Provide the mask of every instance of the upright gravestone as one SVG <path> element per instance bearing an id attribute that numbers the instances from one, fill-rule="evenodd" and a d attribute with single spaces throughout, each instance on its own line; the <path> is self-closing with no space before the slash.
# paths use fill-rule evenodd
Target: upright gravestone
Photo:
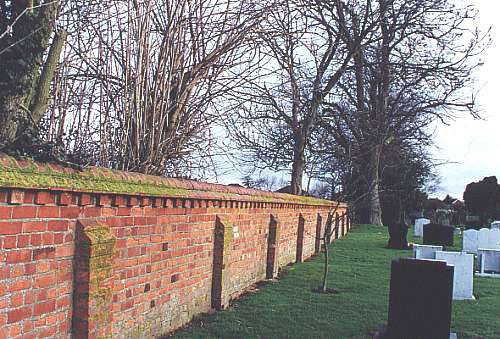
<path id="1" fill-rule="evenodd" d="M 454 268 L 441 261 L 429 260 L 422 260 L 407 258 L 392 261 L 390 287 L 387 336 L 392 339 L 401 338 L 449 338 L 451 319 Z"/>
<path id="2" fill-rule="evenodd" d="M 490 228 L 493 229 L 500 229 L 500 221 L 493 221 L 491 224 Z"/>
<path id="3" fill-rule="evenodd" d="M 488 248 L 493 249 L 500 249 L 500 229 L 490 229 L 489 240 L 489 244 Z"/>
<path id="4" fill-rule="evenodd" d="M 478 233 L 478 249 L 481 248 L 490 248 L 490 230 L 486 228 L 481 228 Z"/>
<path id="5" fill-rule="evenodd" d="M 454 227 L 431 223 L 431 224 L 424 225 L 423 238 L 423 243 L 427 245 L 453 246 Z"/>
<path id="6" fill-rule="evenodd" d="M 438 209 L 434 212 L 436 212 L 435 218 L 437 223 L 440 224 L 449 226 L 451 224 L 450 219 L 451 219 L 452 211 L 450 210 L 442 209 Z"/>
<path id="7" fill-rule="evenodd" d="M 408 249 L 408 245 L 407 238 L 408 226 L 405 224 L 395 223 L 388 225 L 389 235 L 390 236 L 388 244 L 388 248 L 395 249 Z"/>
<path id="8" fill-rule="evenodd" d="M 479 233 L 477 230 L 473 229 L 468 229 L 463 232 L 463 243 L 462 248 L 464 252 L 477 254 L 478 246 L 478 237 Z"/>
<path id="9" fill-rule="evenodd" d="M 418 259 L 436 259 L 436 252 L 438 251 L 442 251 L 444 247 L 440 246 L 432 245 L 427 245 L 413 244 L 413 258 Z"/>
<path id="10" fill-rule="evenodd" d="M 474 255 L 463 252 L 459 252 L 437 251 L 435 254 L 435 259 L 444 261 L 448 264 L 454 266 L 453 291 L 453 300 L 467 300 L 474 299 L 473 292 L 474 259 Z"/>
<path id="11" fill-rule="evenodd" d="M 422 237 L 423 235 L 423 226 L 430 223 L 430 219 L 420 218 L 415 220 L 414 233 L 415 236 Z"/>

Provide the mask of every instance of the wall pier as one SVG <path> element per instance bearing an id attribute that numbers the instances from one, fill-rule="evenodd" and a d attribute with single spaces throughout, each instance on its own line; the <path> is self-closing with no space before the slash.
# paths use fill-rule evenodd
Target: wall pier
<path id="1" fill-rule="evenodd" d="M 50 164 L 41 164 L 0 156 L 0 337 L 19 338 L 30 337 L 89 338 L 104 337 L 148 337 L 166 333 L 187 323 L 197 314 L 223 308 L 255 282 L 277 277 L 280 267 L 305 260 L 320 251 L 320 239 L 328 213 L 337 203 L 318 199 L 182 180 L 168 179 L 96 168 L 91 168 L 82 172 Z M 340 237 L 352 228 L 342 203 L 339 208 L 344 217 L 345 228 L 335 236 Z"/>

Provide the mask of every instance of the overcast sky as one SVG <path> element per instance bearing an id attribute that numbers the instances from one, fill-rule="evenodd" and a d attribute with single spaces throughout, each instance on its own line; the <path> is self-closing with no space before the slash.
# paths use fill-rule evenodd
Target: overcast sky
<path id="1" fill-rule="evenodd" d="M 481 89 L 478 96 L 478 102 L 482 109 L 484 120 L 478 121 L 468 117 L 459 118 L 449 126 L 438 126 L 435 137 L 436 145 L 440 148 L 435 150 L 435 157 L 452 163 L 437 168 L 442 180 L 441 189 L 436 195 L 442 199 L 447 192 L 454 197 L 462 199 L 464 188 L 469 182 L 481 180 L 485 176 L 496 175 L 500 180 L 500 45 L 499 40 L 500 30 L 498 18 L 500 11 L 500 0 L 472 0 L 473 4 L 479 9 L 480 24 L 483 28 L 492 27 L 492 44 L 484 56 L 484 65 L 479 70 L 477 76 L 477 89 Z"/>

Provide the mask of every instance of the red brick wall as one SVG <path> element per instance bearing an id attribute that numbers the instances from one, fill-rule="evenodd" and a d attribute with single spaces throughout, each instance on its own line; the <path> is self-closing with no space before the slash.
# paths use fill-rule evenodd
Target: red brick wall
<path id="1" fill-rule="evenodd" d="M 223 308 L 253 283 L 265 279 L 270 245 L 269 233 L 272 217 L 277 220 L 274 277 L 279 267 L 309 258 L 317 250 L 318 214 L 324 226 L 331 204 L 310 205 L 254 198 L 250 201 L 238 201 L 230 197 L 225 200 L 216 195 L 211 200 L 209 191 L 201 198 L 176 198 L 168 196 L 158 197 L 49 190 L 35 190 L 0 188 L 0 338 L 70 337 L 72 330 L 76 337 L 94 337 L 102 335 L 131 336 L 163 334 L 190 321 L 193 315 L 215 308 Z M 347 209 L 342 205 L 338 213 L 345 213 Z"/>

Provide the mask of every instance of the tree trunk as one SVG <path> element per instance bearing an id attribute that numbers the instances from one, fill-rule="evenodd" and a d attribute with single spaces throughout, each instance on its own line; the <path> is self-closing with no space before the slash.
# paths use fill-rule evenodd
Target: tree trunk
<path id="1" fill-rule="evenodd" d="M 55 47 L 48 59 L 48 63 L 44 64 L 44 55 L 48 47 L 58 9 L 59 3 L 55 1 L 49 5 L 40 7 L 21 16 L 13 28 L 12 34 L 0 41 L 0 63 L 2 67 L 0 74 L 0 146 L 4 146 L 15 142 L 26 130 L 39 122 L 47 106 L 50 86 L 65 38 L 65 32 L 54 39 Z M 13 2 L 12 6 L 13 14 L 13 19 L 26 8 L 30 8 L 30 2 Z M 49 67 L 42 71 L 42 67 Z"/>
<path id="2" fill-rule="evenodd" d="M 369 204 L 370 214 L 370 224 L 382 226 L 382 212 L 380 200 L 379 189 L 379 184 L 380 176 L 379 178 L 380 157 L 381 147 L 378 145 L 374 147 L 371 157 L 370 171 L 371 169 L 370 182 Z"/>
<path id="3" fill-rule="evenodd" d="M 329 253 L 328 252 L 328 240 L 325 235 L 325 237 L 323 237 L 324 243 L 324 272 L 323 276 L 322 287 L 321 288 L 323 293 L 326 293 L 327 291 L 328 268 Z"/>
<path id="4" fill-rule="evenodd" d="M 303 176 L 305 169 L 305 140 L 301 134 L 297 134 L 294 139 L 294 151 L 292 168 L 291 183 L 291 194 L 302 195 L 302 188 Z"/>

